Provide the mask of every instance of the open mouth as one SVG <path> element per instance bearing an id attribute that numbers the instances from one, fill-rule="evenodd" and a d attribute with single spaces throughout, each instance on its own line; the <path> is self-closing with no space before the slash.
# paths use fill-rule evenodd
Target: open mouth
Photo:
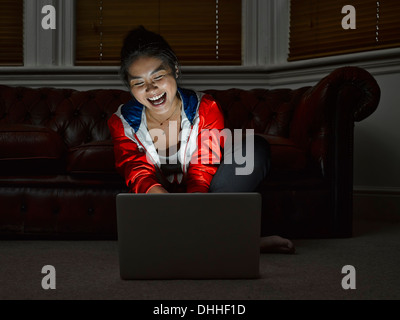
<path id="1" fill-rule="evenodd" d="M 166 93 L 162 93 L 164 94 L 161 94 L 157 96 L 150 98 L 146 99 L 154 106 L 158 106 L 162 104 L 166 101 Z"/>

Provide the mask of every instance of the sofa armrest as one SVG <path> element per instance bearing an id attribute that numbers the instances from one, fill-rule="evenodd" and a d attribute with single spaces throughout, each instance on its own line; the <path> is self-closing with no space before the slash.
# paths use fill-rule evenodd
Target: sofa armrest
<path id="1" fill-rule="evenodd" d="M 335 70 L 305 92 L 295 111 L 290 128 L 290 138 L 299 146 L 305 149 L 314 162 L 318 164 L 319 168 L 324 176 L 328 175 L 329 167 L 334 165 L 340 155 L 345 157 L 352 156 L 354 122 L 362 121 L 374 112 L 379 104 L 380 96 L 380 88 L 373 76 L 364 69 L 357 67 L 343 67 Z"/>
<path id="2" fill-rule="evenodd" d="M 329 203 L 333 211 L 333 228 L 339 236 L 351 236 L 352 232 L 353 182 L 353 159 L 354 123 L 363 120 L 375 111 L 380 99 L 380 89 L 374 78 L 365 70 L 355 67 L 344 67 L 334 71 L 305 93 L 295 112 L 290 134 L 293 141 L 298 145 L 304 148 L 315 167 L 322 175 L 326 184 L 332 191 Z"/>

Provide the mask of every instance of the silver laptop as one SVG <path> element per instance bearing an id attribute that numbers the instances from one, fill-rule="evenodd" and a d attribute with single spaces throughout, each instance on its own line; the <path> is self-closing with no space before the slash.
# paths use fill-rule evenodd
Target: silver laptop
<path id="1" fill-rule="evenodd" d="M 198 193 L 190 194 L 186 193 L 166 194 L 133 194 L 123 193 L 117 195 L 117 221 L 120 275 L 123 280 L 136 279 L 220 279 L 259 278 L 261 206 L 261 195 L 257 193 Z"/>

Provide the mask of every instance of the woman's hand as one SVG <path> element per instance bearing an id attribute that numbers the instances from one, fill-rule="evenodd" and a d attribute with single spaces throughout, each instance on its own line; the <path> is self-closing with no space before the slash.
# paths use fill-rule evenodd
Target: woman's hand
<path id="1" fill-rule="evenodd" d="M 168 193 L 168 191 L 164 188 L 161 186 L 156 185 L 156 186 L 153 187 L 149 189 L 147 193 L 150 194 L 164 193 Z"/>

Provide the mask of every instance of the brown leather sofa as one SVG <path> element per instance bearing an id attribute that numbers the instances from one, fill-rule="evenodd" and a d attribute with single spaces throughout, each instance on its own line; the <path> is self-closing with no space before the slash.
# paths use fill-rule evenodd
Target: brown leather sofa
<path id="1" fill-rule="evenodd" d="M 117 239 L 115 197 L 117 193 L 128 192 L 123 180 L 115 171 L 113 148 L 107 124 L 108 119 L 119 105 L 130 99 L 130 93 L 118 90 L 103 90 L 77 91 L 68 89 L 13 87 L 0 84 L 0 237 L 5 238 L 96 239 Z M 262 234 L 278 234 L 292 238 L 317 237 L 347 237 L 352 235 L 353 123 L 364 119 L 376 110 L 380 97 L 380 89 L 373 77 L 365 70 L 354 67 L 344 67 L 334 71 L 314 86 L 303 87 L 298 89 L 208 90 L 222 106 L 228 128 L 250 128 L 265 136 L 271 145 L 272 159 L 271 173 L 257 191 L 263 195 Z"/>

